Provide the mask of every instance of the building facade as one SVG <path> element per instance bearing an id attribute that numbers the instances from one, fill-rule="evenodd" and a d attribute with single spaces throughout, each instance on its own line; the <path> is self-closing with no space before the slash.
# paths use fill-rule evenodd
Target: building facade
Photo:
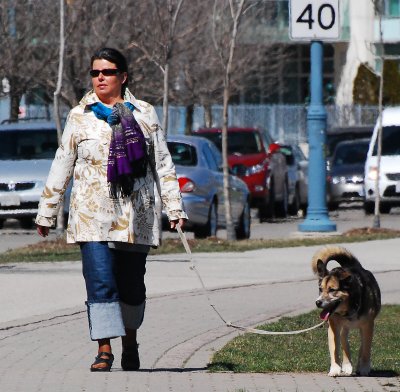
<path id="1" fill-rule="evenodd" d="M 324 72 L 323 79 L 325 102 L 341 105 L 351 105 L 353 101 L 353 86 L 360 64 L 365 64 L 375 73 L 379 75 L 382 65 L 379 57 L 382 53 L 392 56 L 400 56 L 400 0 L 383 0 L 383 6 L 381 14 L 382 42 L 379 27 L 380 14 L 376 11 L 374 3 L 381 0 L 339 0 L 340 18 L 341 27 L 339 39 L 333 42 L 324 42 Z M 291 41 L 289 37 L 289 1 L 269 2 L 269 7 L 275 7 L 275 14 L 272 20 L 260 20 L 260 24 L 252 27 L 246 34 L 248 40 L 269 41 L 274 40 L 282 49 L 281 64 L 276 66 L 274 77 L 276 82 L 272 89 L 262 74 L 248 83 L 239 100 L 242 103 L 265 104 L 275 103 L 284 104 L 303 104 L 308 102 L 309 96 L 310 61 L 310 43 Z"/>

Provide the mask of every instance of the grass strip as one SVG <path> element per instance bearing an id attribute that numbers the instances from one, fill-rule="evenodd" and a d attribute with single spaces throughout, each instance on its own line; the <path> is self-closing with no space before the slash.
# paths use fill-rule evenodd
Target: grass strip
<path id="1" fill-rule="evenodd" d="M 211 372 L 229 371 L 238 372 L 259 372 L 263 373 L 274 372 L 328 372 L 330 367 L 327 333 L 327 326 L 299 335 L 266 336 L 247 333 L 235 338 L 213 356 L 212 360 L 208 367 Z M 376 321 L 372 352 L 372 376 L 396 376 L 400 374 L 400 330 L 397 325 L 400 315 L 400 305 L 384 305 Z M 319 323 L 319 310 L 311 312 L 294 317 L 283 317 L 277 322 L 257 327 L 271 331 L 288 331 L 306 328 Z M 349 342 L 352 354 L 353 364 L 356 364 L 360 341 L 358 330 L 351 330 Z"/>
<path id="2" fill-rule="evenodd" d="M 341 235 L 328 237 L 273 239 L 259 239 L 235 241 L 230 241 L 219 238 L 212 237 L 205 239 L 189 239 L 188 242 L 193 253 L 208 252 L 241 252 L 258 249 L 321 245 L 337 243 L 346 243 L 390 239 L 400 237 L 400 230 L 396 230 L 381 228 L 360 228 L 349 230 Z M 75 261 L 81 259 L 79 246 L 75 244 L 67 244 L 65 238 L 61 237 L 55 240 L 49 240 L 38 242 L 38 243 L 0 253 L 0 263 L 4 263 L 50 261 Z M 161 247 L 150 251 L 151 255 L 180 253 L 184 253 L 185 251 L 180 239 L 165 239 Z"/>

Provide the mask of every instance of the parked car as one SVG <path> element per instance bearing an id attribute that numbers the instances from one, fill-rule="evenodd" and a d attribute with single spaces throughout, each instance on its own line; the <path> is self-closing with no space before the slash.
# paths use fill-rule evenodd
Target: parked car
<path id="1" fill-rule="evenodd" d="M 357 125 L 359 126 L 354 126 L 334 127 L 327 130 L 326 152 L 327 160 L 327 169 L 329 170 L 330 163 L 337 144 L 343 141 L 348 141 L 362 139 L 371 138 L 373 131 L 373 126 L 367 125 Z"/>
<path id="2" fill-rule="evenodd" d="M 281 145 L 281 151 L 284 155 L 286 159 L 288 177 L 288 210 L 291 215 L 296 215 L 301 209 L 305 214 L 308 202 L 308 161 L 300 147 L 297 145 Z"/>
<path id="3" fill-rule="evenodd" d="M 202 238 L 216 235 L 217 229 L 226 227 L 224 195 L 223 189 L 222 156 L 214 144 L 207 139 L 193 136 L 168 136 L 167 141 L 168 147 L 175 165 L 185 208 L 189 219 L 184 229 L 194 232 L 196 238 Z M 237 176 L 229 175 L 232 218 L 238 239 L 246 239 L 250 237 L 251 218 L 250 213 L 250 195 L 246 184 Z M 163 222 L 167 221 L 166 215 L 163 211 Z"/>
<path id="4" fill-rule="evenodd" d="M 256 128 L 228 128 L 228 162 L 232 172 L 241 178 L 247 185 L 251 194 L 251 205 L 258 208 L 260 220 L 273 216 L 286 217 L 288 209 L 288 189 L 286 160 L 283 154 L 281 153 L 279 144 L 275 143 L 267 131 L 262 131 Z M 216 128 L 212 129 L 200 129 L 192 132 L 194 135 L 206 137 L 210 140 L 222 151 L 222 130 Z"/>
<path id="5" fill-rule="evenodd" d="M 382 117 L 382 141 L 379 182 L 380 206 L 381 213 L 389 213 L 392 206 L 400 206 L 400 107 L 391 107 L 383 110 Z M 377 152 L 377 145 L 379 125 L 378 120 L 375 127 L 369 146 L 367 157 L 365 164 L 365 194 L 364 209 L 367 214 L 373 213 L 375 206 L 375 182 L 378 177 Z"/>
<path id="6" fill-rule="evenodd" d="M 351 141 L 343 141 L 337 144 L 333 154 L 330 167 L 327 178 L 327 191 L 328 208 L 331 210 L 336 210 L 341 202 L 360 202 L 364 200 L 364 167 L 369 145 L 369 139 L 360 139 Z"/>
<path id="7" fill-rule="evenodd" d="M 24 122 L 0 125 L 0 227 L 7 218 L 15 218 L 19 220 L 23 228 L 30 228 L 33 224 L 33 218 L 37 213 L 39 200 L 53 159 L 58 145 L 57 140 L 57 133 L 55 124 L 50 122 Z"/>

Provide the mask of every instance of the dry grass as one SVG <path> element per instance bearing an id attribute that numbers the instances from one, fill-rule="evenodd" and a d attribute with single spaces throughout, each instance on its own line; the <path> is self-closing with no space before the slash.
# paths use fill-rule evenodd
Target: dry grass
<path id="1" fill-rule="evenodd" d="M 400 230 L 364 227 L 350 230 L 338 236 L 326 237 L 282 239 L 261 239 L 234 241 L 229 241 L 224 239 L 213 237 L 205 239 L 189 239 L 188 242 L 192 252 L 242 252 L 256 249 L 322 245 L 336 243 L 346 243 L 388 239 L 400 237 Z M 57 261 L 61 261 L 80 260 L 80 255 L 79 246 L 74 244 L 66 244 L 65 238 L 57 238 L 59 239 L 42 241 L 34 244 L 0 253 L 0 263 L 12 262 Z M 180 239 L 165 239 L 161 247 L 151 250 L 150 254 L 161 254 L 184 253 L 185 251 Z"/>

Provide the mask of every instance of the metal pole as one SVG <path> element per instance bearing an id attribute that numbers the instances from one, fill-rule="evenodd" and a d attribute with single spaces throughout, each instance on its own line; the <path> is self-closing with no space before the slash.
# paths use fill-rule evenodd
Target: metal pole
<path id="1" fill-rule="evenodd" d="M 336 231 L 336 224 L 330 221 L 326 204 L 326 163 L 325 154 L 326 132 L 326 120 L 327 116 L 323 101 L 323 45 L 321 41 L 311 41 L 311 101 L 308 110 L 307 121 L 309 148 L 308 193 L 308 206 L 306 219 L 299 226 L 299 231 L 310 232 L 325 232 Z"/>

